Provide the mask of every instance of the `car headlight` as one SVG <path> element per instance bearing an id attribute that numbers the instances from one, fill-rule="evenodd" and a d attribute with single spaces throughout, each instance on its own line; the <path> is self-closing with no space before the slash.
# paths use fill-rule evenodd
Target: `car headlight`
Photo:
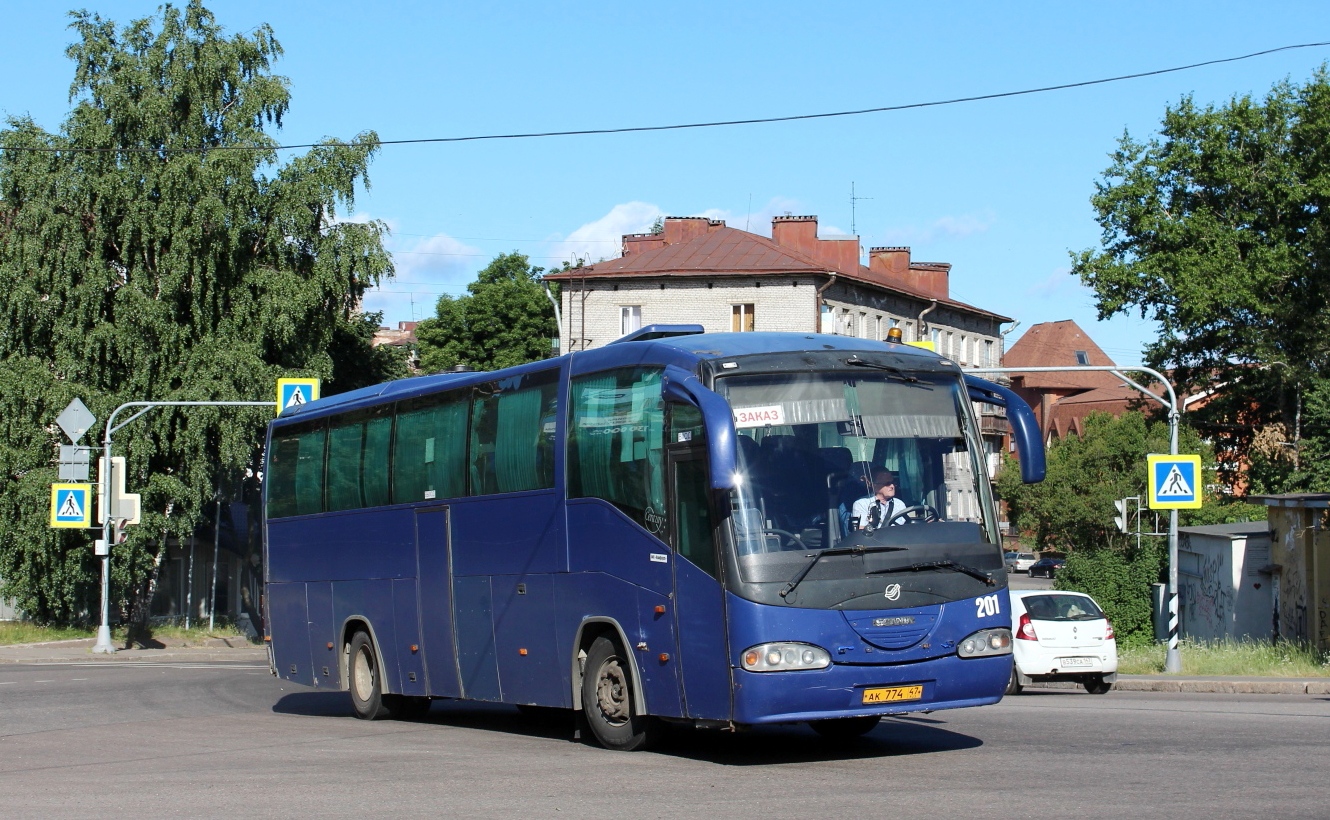
<path id="1" fill-rule="evenodd" d="M 791 642 L 763 644 L 749 648 L 742 655 L 742 664 L 744 669 L 755 672 L 809 670 L 826 668 L 831 664 L 831 658 L 829 652 L 820 647 L 810 644 Z"/>
<path id="2" fill-rule="evenodd" d="M 962 640 L 959 644 L 957 652 L 958 656 L 962 658 L 985 657 L 1012 654 L 1012 635 L 1010 630 L 1006 628 L 996 628 L 978 631 Z"/>

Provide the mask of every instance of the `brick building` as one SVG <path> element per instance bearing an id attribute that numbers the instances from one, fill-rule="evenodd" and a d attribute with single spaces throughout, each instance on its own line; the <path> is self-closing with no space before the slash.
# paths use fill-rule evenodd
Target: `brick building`
<path id="1" fill-rule="evenodd" d="M 621 257 L 546 278 L 562 284 L 561 353 L 598 347 L 640 327 L 660 323 L 701 323 L 709 332 L 782 331 L 831 333 L 883 340 L 891 327 L 900 326 L 906 341 L 930 340 L 938 352 L 967 365 L 996 365 L 1001 357 L 1000 326 L 1012 319 L 954 300 L 949 295 L 950 263 L 912 262 L 909 247 L 871 248 L 867 267 L 861 264 L 859 237 L 818 238 L 816 216 L 782 216 L 773 218 L 771 239 L 725 226 L 725 222 L 700 217 L 666 218 L 660 233 L 624 235 Z"/>

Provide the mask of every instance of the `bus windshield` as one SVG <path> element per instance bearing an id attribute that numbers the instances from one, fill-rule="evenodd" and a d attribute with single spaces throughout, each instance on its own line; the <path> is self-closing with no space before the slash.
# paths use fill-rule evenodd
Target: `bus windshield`
<path id="1" fill-rule="evenodd" d="M 740 481 L 732 494 L 728 543 L 737 572 L 732 591 L 752 601 L 808 608 L 885 609 L 932 605 L 978 595 L 1007 584 L 983 457 L 962 383 L 952 374 L 907 372 L 884 367 L 849 373 L 814 372 L 727 376 L 716 380 L 716 390 L 728 399 L 735 416 Z"/>

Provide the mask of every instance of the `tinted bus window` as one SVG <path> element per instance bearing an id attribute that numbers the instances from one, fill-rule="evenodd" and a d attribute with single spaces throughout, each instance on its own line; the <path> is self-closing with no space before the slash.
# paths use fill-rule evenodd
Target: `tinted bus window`
<path id="1" fill-rule="evenodd" d="M 455 393 L 425 397 L 401 404 L 398 409 L 393 460 L 392 496 L 394 503 L 458 497 L 466 494 L 466 437 L 468 404 L 465 397 Z"/>
<path id="2" fill-rule="evenodd" d="M 327 509 L 331 511 L 383 505 L 389 503 L 388 492 L 389 462 L 388 453 L 393 419 L 386 408 L 380 408 L 369 413 L 358 413 L 353 416 L 332 421 L 328 432 Z"/>
<path id="3" fill-rule="evenodd" d="M 472 495 L 499 493 L 554 487 L 553 458 L 557 395 L 557 370 L 485 384 L 478 387 L 471 419 L 471 457 Z"/>
<path id="4" fill-rule="evenodd" d="M 596 497 L 610 502 L 648 530 L 662 535 L 660 524 L 664 514 L 664 498 L 662 474 L 663 413 L 660 370 L 633 368 L 600 373 L 574 379 L 571 386 L 571 417 L 568 436 L 568 497 Z"/>
<path id="5" fill-rule="evenodd" d="M 325 435 L 323 421 L 311 424 L 288 427 L 274 433 L 268 469 L 268 517 L 275 518 L 321 512 L 323 499 L 324 445 Z"/>

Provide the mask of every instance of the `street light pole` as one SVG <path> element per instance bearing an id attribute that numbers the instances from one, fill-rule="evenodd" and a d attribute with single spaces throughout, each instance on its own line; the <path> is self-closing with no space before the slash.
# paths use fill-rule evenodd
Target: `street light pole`
<path id="1" fill-rule="evenodd" d="M 114 498 L 112 478 L 112 435 L 151 410 L 162 407 L 221 406 L 262 406 L 274 408 L 274 402 L 240 401 L 166 401 L 162 402 L 130 402 L 122 404 L 113 411 L 107 421 L 103 440 L 105 465 L 101 477 L 103 505 L 110 507 Z M 102 557 L 101 621 L 96 642 L 91 650 L 95 654 L 114 654 L 116 650 L 112 643 L 109 623 L 110 569 L 110 549 L 115 543 L 118 528 L 115 523 L 114 509 L 103 509 L 102 513 L 104 520 L 105 553 Z M 143 408 L 117 426 L 114 422 L 121 411 L 133 407 Z"/>
<path id="2" fill-rule="evenodd" d="M 997 373 L 1058 372 L 1108 372 L 1122 380 L 1125 384 L 1160 402 L 1168 411 L 1167 417 L 1170 427 L 1170 455 L 1178 455 L 1181 407 L 1171 383 L 1158 371 L 1145 367 L 1091 366 L 1068 366 L 1064 367 L 988 367 L 966 368 L 966 372 Z M 1166 655 L 1165 672 L 1179 674 L 1182 670 L 1179 648 L 1178 566 L 1178 511 L 1173 508 L 1170 512 L 1170 524 L 1168 536 L 1168 590 L 1169 634 Z M 1167 389 L 1168 399 L 1152 392 L 1125 375 L 1124 371 L 1148 373 Z"/>

